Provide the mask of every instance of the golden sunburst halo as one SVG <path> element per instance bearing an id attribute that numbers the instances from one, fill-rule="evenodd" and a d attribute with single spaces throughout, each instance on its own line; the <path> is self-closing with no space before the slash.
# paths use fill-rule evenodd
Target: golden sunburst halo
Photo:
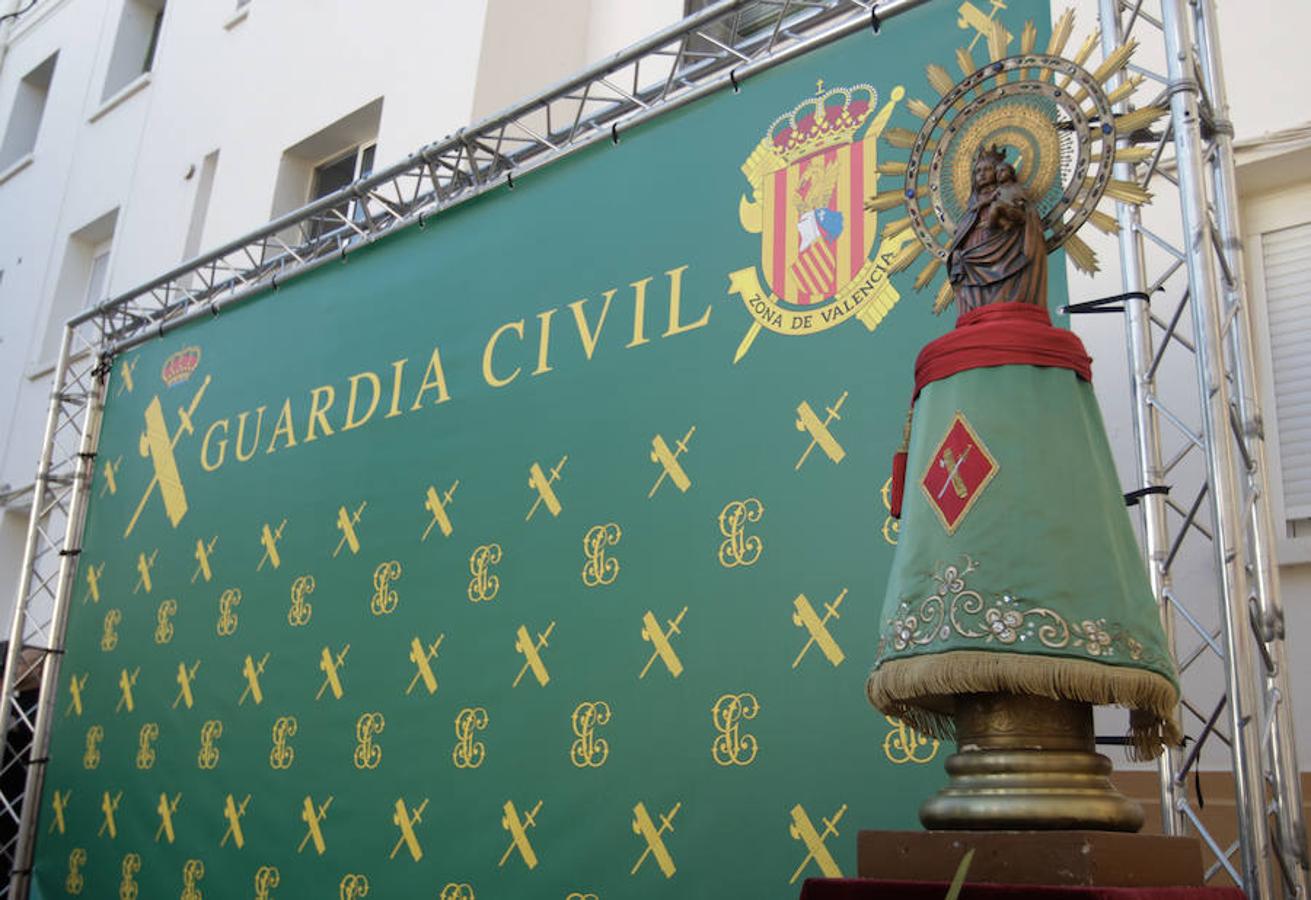
<path id="1" fill-rule="evenodd" d="M 1012 35 L 995 19 L 987 43 L 988 60 L 977 64 L 969 47 L 957 48 L 953 60 L 959 79 L 938 62 L 926 66 L 927 83 L 939 96 L 932 102 L 909 97 L 903 114 L 920 120 L 918 130 L 894 126 L 884 130 L 883 141 L 906 158 L 884 158 L 878 169 L 896 185 L 868 199 L 867 208 L 878 210 L 904 209 L 905 214 L 883 231 L 911 229 L 916 237 L 889 265 L 890 272 L 905 270 L 928 250 L 930 258 L 916 275 L 915 290 L 925 290 L 939 278 L 955 226 L 969 203 L 973 160 L 981 148 L 994 145 L 1005 149 L 1042 220 L 1048 253 L 1063 246 L 1074 265 L 1090 275 L 1098 269 L 1096 254 L 1077 234 L 1086 223 L 1108 234 L 1119 230 L 1115 217 L 1096 208 L 1104 198 L 1134 204 L 1150 203 L 1151 195 L 1137 183 L 1112 177 L 1115 162 L 1136 163 L 1150 156 L 1150 149 L 1117 145 L 1135 140 L 1167 110 L 1154 104 L 1116 116 L 1112 107 L 1128 100 L 1143 81 L 1139 75 L 1126 76 L 1109 93 L 1105 85 L 1128 68 L 1137 43 L 1121 44 L 1090 72 L 1086 64 L 1101 41 L 1097 32 L 1085 37 L 1070 59 L 1063 56 L 1074 30 L 1074 13 L 1069 9 L 1056 20 L 1044 51 L 1036 52 L 1036 27 L 1029 21 L 1021 32 L 1019 54 L 1006 55 Z M 935 313 L 952 302 L 950 285 L 945 278 L 935 293 Z"/>

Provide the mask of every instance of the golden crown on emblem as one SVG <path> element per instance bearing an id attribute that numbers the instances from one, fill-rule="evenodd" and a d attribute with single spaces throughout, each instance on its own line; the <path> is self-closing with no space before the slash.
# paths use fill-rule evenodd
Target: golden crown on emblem
<path id="1" fill-rule="evenodd" d="M 785 113 L 774 120 L 767 132 L 767 142 L 773 145 L 774 152 L 788 163 L 795 162 L 825 147 L 851 142 L 865 123 L 876 111 L 878 100 L 877 90 L 871 85 L 864 83 L 851 86 L 834 88 L 824 91 L 820 80 L 816 95 L 802 102 L 789 113 Z"/>
<path id="2" fill-rule="evenodd" d="M 161 379 L 170 387 L 188 379 L 198 366 L 201 358 L 201 349 L 196 346 L 189 346 L 177 351 L 168 357 L 161 370 Z"/>

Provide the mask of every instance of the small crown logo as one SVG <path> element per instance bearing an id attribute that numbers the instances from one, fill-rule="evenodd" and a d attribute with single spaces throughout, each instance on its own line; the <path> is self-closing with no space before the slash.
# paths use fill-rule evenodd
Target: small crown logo
<path id="1" fill-rule="evenodd" d="M 830 145 L 849 143 L 875 110 L 877 105 L 877 90 L 871 85 L 863 83 L 852 86 L 834 88 L 824 91 L 822 79 L 818 83 L 816 95 L 804 101 L 789 113 L 779 116 L 770 126 L 768 136 L 777 154 L 790 164 Z"/>
<path id="2" fill-rule="evenodd" d="M 196 346 L 189 346 L 182 349 L 170 355 L 164 364 L 161 373 L 162 380 L 170 387 L 187 380 L 197 368 L 201 359 L 201 349 Z"/>

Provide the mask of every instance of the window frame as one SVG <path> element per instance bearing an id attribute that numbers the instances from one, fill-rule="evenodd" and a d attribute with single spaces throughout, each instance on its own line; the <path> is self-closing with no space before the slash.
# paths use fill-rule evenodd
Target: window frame
<path id="1" fill-rule="evenodd" d="M 1266 457 L 1266 473 L 1279 562 L 1283 565 L 1311 562 L 1311 533 L 1290 537 L 1288 524 L 1292 521 L 1303 521 L 1302 517 L 1289 518 L 1283 484 L 1283 460 L 1270 340 L 1270 325 L 1265 288 L 1265 274 L 1262 239 L 1265 233 L 1311 223 L 1311 180 L 1298 179 L 1270 191 L 1242 198 L 1242 240 L 1246 266 L 1251 348 L 1259 386 Z"/>

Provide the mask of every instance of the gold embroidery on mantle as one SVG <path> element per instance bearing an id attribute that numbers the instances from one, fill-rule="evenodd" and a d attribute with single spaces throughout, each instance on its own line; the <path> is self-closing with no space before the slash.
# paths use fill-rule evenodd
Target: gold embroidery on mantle
<path id="1" fill-rule="evenodd" d="M 967 586 L 967 577 L 982 566 L 967 554 L 961 563 L 947 565 L 939 563 L 933 577 L 938 589 L 920 600 L 903 600 L 892 618 L 886 623 L 879 643 L 878 658 L 948 642 L 957 643 L 962 638 L 987 644 L 1038 646 L 1048 649 L 1075 649 L 1102 662 L 1131 661 L 1148 665 L 1160 665 L 1154 654 L 1145 660 L 1145 646 L 1119 625 L 1099 618 L 1073 622 L 1052 609 L 1032 605 L 1010 594 L 989 598 Z"/>

